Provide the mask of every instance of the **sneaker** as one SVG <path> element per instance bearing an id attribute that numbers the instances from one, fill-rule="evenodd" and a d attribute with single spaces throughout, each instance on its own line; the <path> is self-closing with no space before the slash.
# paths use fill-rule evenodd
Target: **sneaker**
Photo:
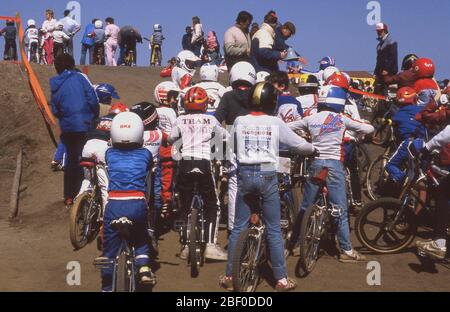
<path id="1" fill-rule="evenodd" d="M 139 269 L 138 276 L 138 280 L 140 284 L 153 285 L 157 284 L 156 283 L 156 277 L 149 267 L 147 266 L 143 266 Z"/>
<path id="2" fill-rule="evenodd" d="M 357 250 L 352 249 L 352 251 L 351 255 L 346 254 L 348 253 L 343 252 L 340 254 L 339 261 L 343 263 L 354 263 L 367 261 L 367 258 L 363 255 L 356 251 Z"/>
<path id="3" fill-rule="evenodd" d="M 227 256 L 228 256 L 227 252 L 218 245 L 214 244 L 207 244 L 206 248 L 205 249 L 205 255 L 204 253 L 205 258 L 210 260 L 227 261 Z"/>
<path id="4" fill-rule="evenodd" d="M 180 255 L 179 253 L 179 258 L 182 260 L 187 260 L 189 253 L 189 247 L 186 245 L 184 245 L 181 250 Z"/>
<path id="5" fill-rule="evenodd" d="M 447 250 L 446 247 L 440 247 L 435 243 L 437 242 L 428 240 L 426 241 L 416 241 L 416 245 L 419 250 L 431 256 L 440 260 L 446 259 L 445 258 Z"/>
<path id="6" fill-rule="evenodd" d="M 285 278 L 287 279 L 279 280 L 275 287 L 275 291 L 278 292 L 288 292 L 294 290 L 297 286 L 297 282 L 294 280 L 290 278 Z"/>
<path id="7" fill-rule="evenodd" d="M 54 171 L 58 171 L 57 170 L 59 163 L 60 162 L 52 161 L 51 164 L 50 168 Z"/>
<path id="8" fill-rule="evenodd" d="M 228 291 L 233 291 L 234 289 L 232 279 L 232 277 L 222 276 L 219 279 L 219 283 L 220 287 L 221 287 Z"/>

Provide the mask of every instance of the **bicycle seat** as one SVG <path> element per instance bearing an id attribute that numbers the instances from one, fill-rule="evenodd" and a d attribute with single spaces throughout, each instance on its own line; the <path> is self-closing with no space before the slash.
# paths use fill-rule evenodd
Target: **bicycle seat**
<path id="1" fill-rule="evenodd" d="M 81 158 L 80 165 L 81 167 L 90 168 L 94 168 L 97 164 L 97 160 L 94 158 L 83 158 L 85 157 Z"/>
<path id="2" fill-rule="evenodd" d="M 196 179 L 204 175 L 204 173 L 198 168 L 193 168 L 192 170 L 187 173 L 187 175 L 193 179 Z"/>
<path id="3" fill-rule="evenodd" d="M 321 169 L 321 170 L 316 176 L 312 177 L 312 181 L 314 184 L 321 185 L 326 184 L 327 176 L 328 178 L 329 169 L 326 167 L 325 167 Z"/>
<path id="4" fill-rule="evenodd" d="M 121 218 L 114 220 L 111 222 L 111 226 L 114 231 L 118 232 L 120 237 L 125 240 L 130 241 L 129 240 L 131 236 L 131 230 L 133 226 L 133 222 L 126 217 L 121 217 Z"/>

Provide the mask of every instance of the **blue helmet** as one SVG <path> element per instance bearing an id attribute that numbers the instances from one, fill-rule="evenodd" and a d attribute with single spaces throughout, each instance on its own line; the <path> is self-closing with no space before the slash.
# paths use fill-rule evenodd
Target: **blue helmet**
<path id="1" fill-rule="evenodd" d="M 326 56 L 328 57 L 324 57 L 321 61 L 319 61 L 320 66 L 320 70 L 324 70 L 328 67 L 332 66 L 336 66 L 336 64 L 335 59 L 329 56 Z"/>
<path id="2" fill-rule="evenodd" d="M 112 98 L 116 99 L 120 99 L 120 98 L 116 91 L 115 87 L 109 84 L 105 83 L 100 83 L 102 84 L 96 85 L 95 84 L 94 88 L 100 103 L 106 104 L 110 104 L 112 100 Z"/>
<path id="3" fill-rule="evenodd" d="M 320 89 L 319 94 L 318 105 L 319 109 L 325 107 L 337 113 L 343 113 L 347 99 L 347 93 L 344 89 L 335 86 L 329 85 L 330 86 L 325 86 Z"/>

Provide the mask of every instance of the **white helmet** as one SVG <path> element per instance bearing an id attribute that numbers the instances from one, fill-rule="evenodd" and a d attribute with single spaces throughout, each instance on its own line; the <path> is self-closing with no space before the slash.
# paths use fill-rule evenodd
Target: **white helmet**
<path id="1" fill-rule="evenodd" d="M 182 50 L 177 56 L 177 60 L 179 67 L 193 74 L 195 73 L 195 63 L 201 60 L 200 59 L 200 58 L 195 55 L 192 51 L 186 50 Z"/>
<path id="2" fill-rule="evenodd" d="M 142 146 L 143 142 L 144 127 L 142 119 L 136 114 L 131 112 L 123 112 L 114 117 L 112 122 L 111 127 L 110 133 L 113 146 L 117 144 L 122 146 L 131 145 L 129 146 L 137 145 Z"/>
<path id="3" fill-rule="evenodd" d="M 62 30 L 64 26 L 61 22 L 57 22 L 55 25 L 55 29 L 60 30 Z"/>
<path id="4" fill-rule="evenodd" d="M 248 63 L 250 62 L 241 61 L 233 65 L 230 72 L 230 84 L 232 84 L 237 81 L 245 81 L 251 84 L 252 85 L 254 85 L 256 81 L 256 73 L 255 69 L 252 64 Z"/>
<path id="5" fill-rule="evenodd" d="M 162 26 L 159 24 L 154 24 L 153 28 L 155 32 L 156 31 L 162 31 Z"/>
<path id="6" fill-rule="evenodd" d="M 36 26 L 36 24 L 35 20 L 31 19 L 30 18 L 27 22 L 27 26 L 29 27 L 34 26 Z"/>
<path id="7" fill-rule="evenodd" d="M 100 20 L 96 20 L 94 24 L 95 28 L 100 29 L 103 27 L 103 22 Z"/>
<path id="8" fill-rule="evenodd" d="M 271 74 L 265 71 L 261 71 L 256 74 L 256 83 L 263 82 L 265 82 L 266 77 L 267 77 Z"/>
<path id="9" fill-rule="evenodd" d="M 178 87 L 171 81 L 165 81 L 160 83 L 155 87 L 154 94 L 155 101 L 159 104 L 163 104 L 163 101 L 167 100 L 167 96 L 169 91 L 180 91 Z"/>
<path id="10" fill-rule="evenodd" d="M 328 66 L 323 72 L 323 81 L 327 81 L 329 77 L 335 73 L 340 71 L 339 70 L 338 68 L 333 66 Z"/>
<path id="11" fill-rule="evenodd" d="M 218 80 L 219 73 L 219 69 L 217 65 L 207 63 L 207 64 L 202 65 L 200 69 L 200 77 L 202 81 L 213 81 L 217 82 Z"/>

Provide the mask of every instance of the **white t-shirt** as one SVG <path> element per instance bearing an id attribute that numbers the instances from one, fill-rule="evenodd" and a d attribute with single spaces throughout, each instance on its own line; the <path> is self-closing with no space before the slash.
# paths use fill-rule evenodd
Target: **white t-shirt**
<path id="1" fill-rule="evenodd" d="M 214 145 L 220 148 L 219 144 L 223 144 L 223 139 L 226 139 L 229 135 L 227 131 L 222 127 L 214 116 L 203 114 L 188 114 L 178 117 L 171 132 L 169 139 L 169 143 L 174 143 L 175 148 L 179 151 L 181 148 L 181 157 L 185 158 L 204 159 L 210 160 L 214 159 L 214 155 L 211 154 L 211 150 Z"/>
<path id="2" fill-rule="evenodd" d="M 313 153 L 314 149 L 313 145 L 297 135 L 280 119 L 276 117 L 260 114 L 249 114 L 249 115 L 237 117 L 235 121 L 231 133 L 233 138 L 236 142 L 237 149 L 236 154 L 238 163 L 243 164 L 262 164 L 266 166 L 266 170 L 275 170 L 278 166 L 278 158 L 279 144 L 281 143 L 285 145 L 290 149 L 300 154 L 308 155 Z"/>

